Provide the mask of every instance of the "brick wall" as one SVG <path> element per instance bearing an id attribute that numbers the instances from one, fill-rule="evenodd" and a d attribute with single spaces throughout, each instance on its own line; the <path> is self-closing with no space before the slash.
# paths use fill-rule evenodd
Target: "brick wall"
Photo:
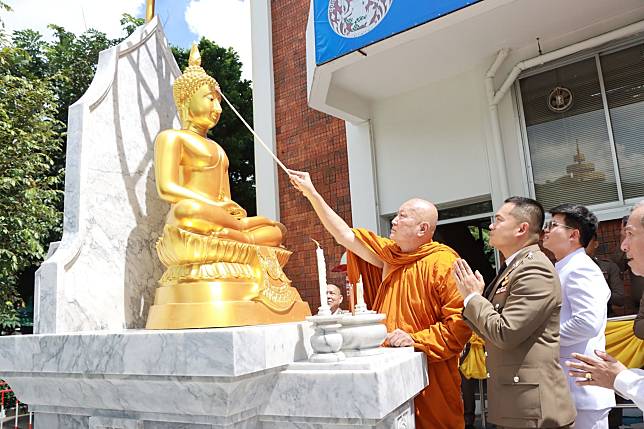
<path id="1" fill-rule="evenodd" d="M 271 4 L 273 41 L 273 58 L 275 89 L 276 140 L 278 157 L 290 168 L 310 172 L 313 182 L 320 193 L 337 213 L 351 225 L 351 214 L 345 129 L 344 122 L 309 108 L 307 104 L 306 71 L 306 39 L 305 34 L 310 0 L 273 0 Z M 292 187 L 284 173 L 279 171 L 279 184 L 281 221 L 288 229 L 285 247 L 294 252 L 285 270 L 304 300 L 309 302 L 312 312 L 316 312 L 319 305 L 319 294 L 314 246 L 310 238 L 316 239 L 324 247 L 329 282 L 343 286 L 345 281 L 344 274 L 331 273 L 330 269 L 338 264 L 344 249 L 337 245 L 332 238 L 324 229 L 306 199 Z"/>
<path id="2" fill-rule="evenodd" d="M 600 246 L 597 252 L 597 256 L 601 259 L 615 261 L 615 255 L 620 251 L 621 238 L 620 234 L 621 230 L 621 219 L 601 222 L 598 232 L 598 239 Z M 641 292 L 636 285 L 634 290 L 631 286 L 631 274 L 628 269 L 624 276 L 624 287 L 626 299 L 626 305 L 624 310 L 624 314 L 632 314 L 637 313 L 637 306 Z M 638 281 L 641 289 L 641 277 Z"/>
<path id="3" fill-rule="evenodd" d="M 598 241 L 600 245 L 597 252 L 597 256 L 602 259 L 610 259 L 619 249 L 621 242 L 620 234 L 621 230 L 621 220 L 619 219 L 601 222 L 598 231 Z"/>

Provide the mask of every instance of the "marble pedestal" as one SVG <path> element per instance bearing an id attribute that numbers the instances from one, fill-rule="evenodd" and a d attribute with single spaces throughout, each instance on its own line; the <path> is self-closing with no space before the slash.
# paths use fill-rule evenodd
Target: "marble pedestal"
<path id="1" fill-rule="evenodd" d="M 309 364 L 311 328 L 307 322 L 249 327 L 173 331 L 148 331 L 134 330 L 117 333 L 97 332 L 0 337 L 0 377 L 9 383 L 22 403 L 27 403 L 36 414 L 35 429 L 172 429 L 255 428 L 266 429 L 289 428 L 414 428 L 412 399 L 427 383 L 425 356 L 410 349 L 389 349 L 375 356 L 351 358 L 337 363 Z"/>

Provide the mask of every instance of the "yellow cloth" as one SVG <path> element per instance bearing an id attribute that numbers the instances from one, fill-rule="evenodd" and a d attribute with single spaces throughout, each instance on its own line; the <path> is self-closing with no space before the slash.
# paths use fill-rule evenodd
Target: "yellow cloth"
<path id="1" fill-rule="evenodd" d="M 362 274 L 366 300 L 374 310 L 386 314 L 385 322 L 388 332 L 398 329 L 408 333 L 414 341 L 414 347 L 427 355 L 429 386 L 415 398 L 416 418 L 416 429 L 460 429 L 464 428 L 463 409 L 460 387 L 461 379 L 457 369 L 459 356 L 472 332 L 462 318 L 463 302 L 451 273 L 451 266 L 458 256 L 450 247 L 436 242 L 430 242 L 409 253 L 403 252 L 394 242 L 363 229 L 353 229 L 356 238 L 390 266 L 391 270 L 383 280 L 381 270 L 367 263 L 349 252 L 347 260 L 348 278 L 353 282 L 357 281 L 358 273 Z"/>
<path id="2" fill-rule="evenodd" d="M 477 335 L 473 333 L 470 339 L 470 350 L 460 366 L 460 370 L 465 377 L 469 379 L 473 378 L 476 379 L 486 379 L 487 375 L 485 357 L 484 345 L 485 343 L 483 339 Z"/>
<path id="3" fill-rule="evenodd" d="M 629 368 L 641 368 L 644 364 L 644 341 L 634 336 L 633 326 L 634 322 L 632 319 L 627 321 L 608 321 L 605 332 L 606 338 L 606 352 Z"/>
<path id="4" fill-rule="evenodd" d="M 644 341 L 634 336 L 633 326 L 634 322 L 632 319 L 627 321 L 608 321 L 605 332 L 606 340 L 606 352 L 629 368 L 641 368 L 644 364 Z M 462 374 L 468 378 L 484 379 L 487 375 L 485 360 L 484 345 L 484 341 L 477 336 L 473 334 L 470 342 L 472 345 L 470 352 L 460 367 Z"/>

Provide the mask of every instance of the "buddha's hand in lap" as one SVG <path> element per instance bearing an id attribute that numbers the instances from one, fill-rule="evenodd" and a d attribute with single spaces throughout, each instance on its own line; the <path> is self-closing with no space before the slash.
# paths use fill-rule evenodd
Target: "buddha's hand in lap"
<path id="1" fill-rule="evenodd" d="M 246 218 L 247 212 L 240 206 L 232 200 L 224 201 L 221 207 L 223 208 L 232 216 L 239 220 Z"/>

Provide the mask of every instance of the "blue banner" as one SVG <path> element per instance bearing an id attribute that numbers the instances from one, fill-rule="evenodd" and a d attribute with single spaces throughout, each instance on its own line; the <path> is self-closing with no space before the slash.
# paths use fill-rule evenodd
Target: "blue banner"
<path id="1" fill-rule="evenodd" d="M 319 65 L 391 36 L 468 6 L 483 0 L 314 0 L 314 21 L 316 56 L 316 63 Z"/>

